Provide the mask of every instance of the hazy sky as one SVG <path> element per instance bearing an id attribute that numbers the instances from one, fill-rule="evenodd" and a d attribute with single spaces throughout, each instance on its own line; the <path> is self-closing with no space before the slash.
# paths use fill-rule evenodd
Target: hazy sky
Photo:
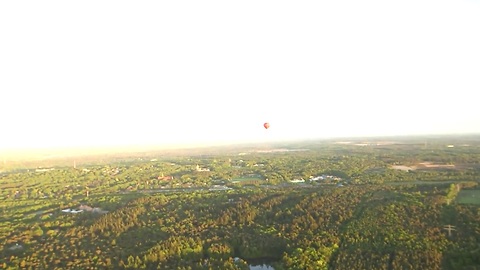
<path id="1" fill-rule="evenodd" d="M 38 147 L 220 142 L 349 136 L 464 133 L 480 132 L 480 2 L 475 0 L 340 1 L 179 1 L 0 1 L 0 149 Z M 262 126 L 266 120 L 272 127 L 266 131 Z"/>

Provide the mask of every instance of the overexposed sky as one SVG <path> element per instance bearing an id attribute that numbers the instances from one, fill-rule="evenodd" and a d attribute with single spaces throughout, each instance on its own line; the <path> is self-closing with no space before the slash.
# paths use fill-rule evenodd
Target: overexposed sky
<path id="1" fill-rule="evenodd" d="M 352 1 L 206 1 L 0 1 L 0 149 L 43 147 L 130 145 L 249 141 L 336 137 L 461 133 L 480 133 L 480 112 L 478 98 L 480 91 L 480 2 L 474 0 Z M 272 127 L 266 131 L 262 126 L 266 120 Z"/>

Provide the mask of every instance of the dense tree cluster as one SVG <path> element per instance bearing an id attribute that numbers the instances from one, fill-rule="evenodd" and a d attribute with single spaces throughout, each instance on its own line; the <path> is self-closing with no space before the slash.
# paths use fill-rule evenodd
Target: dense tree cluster
<path id="1" fill-rule="evenodd" d="M 279 269 L 420 269 L 439 269 L 443 267 L 474 264 L 479 263 L 480 250 L 475 250 L 480 240 L 480 218 L 478 207 L 430 203 L 433 196 L 446 196 L 450 187 L 446 185 L 440 190 L 429 186 L 420 191 L 413 187 L 403 186 L 354 186 L 341 188 L 327 187 L 315 189 L 293 188 L 259 190 L 255 189 L 223 192 L 203 192 L 151 195 L 134 199 L 115 210 L 99 216 L 91 214 L 56 216 L 59 221 L 71 223 L 68 227 L 57 227 L 52 222 L 48 228 L 45 223 L 31 229 L 30 235 L 23 237 L 22 250 L 11 250 L 12 243 L 5 245 L 2 255 L 6 267 L 61 268 L 77 268 L 100 267 L 135 269 L 145 268 L 150 269 L 246 269 L 247 265 L 244 260 L 267 258 Z M 458 229 L 450 238 L 443 228 L 447 221 Z M 235 261 L 235 256 L 244 259 Z"/>

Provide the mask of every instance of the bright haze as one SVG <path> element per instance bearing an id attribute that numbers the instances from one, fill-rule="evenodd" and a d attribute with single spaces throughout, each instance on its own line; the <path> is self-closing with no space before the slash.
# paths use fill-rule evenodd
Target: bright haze
<path id="1" fill-rule="evenodd" d="M 477 97 L 480 90 L 480 2 L 472 0 L 430 1 L 208 1 L 1 1 L 0 9 L 0 149 L 137 145 L 187 145 L 364 136 L 480 133 L 480 111 Z M 267 131 L 263 126 L 264 122 L 271 123 Z"/>

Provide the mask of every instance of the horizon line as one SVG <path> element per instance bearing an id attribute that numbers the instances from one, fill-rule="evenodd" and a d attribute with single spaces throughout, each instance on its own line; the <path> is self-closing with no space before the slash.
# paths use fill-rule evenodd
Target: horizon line
<path id="1" fill-rule="evenodd" d="M 55 151 L 78 150 L 108 150 L 121 149 L 125 150 L 132 149 L 155 148 L 151 150 L 164 150 L 189 149 L 196 148 L 213 147 L 260 144 L 271 143 L 286 143 L 308 141 L 322 141 L 343 140 L 348 139 L 353 140 L 372 139 L 413 138 L 436 137 L 455 137 L 480 136 L 480 132 L 473 132 L 471 133 L 442 133 L 420 134 L 385 135 L 362 135 L 340 136 L 294 138 L 272 139 L 268 141 L 262 140 L 244 140 L 191 142 L 185 143 L 180 142 L 162 143 L 135 143 L 94 145 L 96 144 L 89 145 L 47 146 L 25 147 L 0 148 L 0 151 L 4 153 L 21 152 L 33 152 L 50 150 Z"/>

